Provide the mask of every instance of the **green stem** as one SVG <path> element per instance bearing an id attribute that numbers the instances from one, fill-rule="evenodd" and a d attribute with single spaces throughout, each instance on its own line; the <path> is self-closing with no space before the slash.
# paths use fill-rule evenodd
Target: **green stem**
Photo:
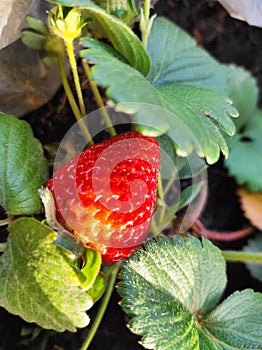
<path id="1" fill-rule="evenodd" d="M 251 252 L 235 251 L 222 251 L 222 255 L 227 261 L 236 262 L 256 263 L 258 263 L 262 264 L 262 253 Z"/>
<path id="2" fill-rule="evenodd" d="M 164 194 L 162 181 L 162 177 L 160 173 L 158 175 L 158 186 L 157 188 L 158 196 L 162 201 L 164 198 Z"/>
<path id="3" fill-rule="evenodd" d="M 80 111 L 78 107 L 76 102 L 69 84 L 68 81 L 65 71 L 63 61 L 63 59 L 58 55 L 57 57 L 58 61 L 58 65 L 62 83 L 66 94 L 70 105 L 76 119 L 78 121 L 81 128 L 87 140 L 89 145 L 93 144 L 93 140 L 83 119 Z"/>
<path id="4" fill-rule="evenodd" d="M 63 9 L 61 4 L 58 4 L 58 10 L 59 14 L 58 18 L 63 18 Z"/>
<path id="5" fill-rule="evenodd" d="M 166 204 L 164 198 L 164 192 L 162 180 L 161 174 L 159 172 L 158 177 L 158 191 L 157 189 L 159 199 L 160 209 L 159 207 L 160 213 L 159 215 L 158 226 L 156 222 L 156 227 L 160 226 L 163 220 L 166 208 Z M 160 229 L 156 230 L 159 231 L 159 230 Z"/>
<path id="6" fill-rule="evenodd" d="M 71 40 L 65 40 L 65 44 L 66 46 L 70 64 L 73 75 L 76 91 L 78 98 L 79 105 L 81 114 L 82 117 L 86 115 L 86 111 L 83 97 L 77 68 L 77 64 L 74 51 L 73 41 Z"/>
<path id="7" fill-rule="evenodd" d="M 160 210 L 159 217 L 159 225 L 162 225 L 165 214 L 165 212 L 167 208 L 167 206 L 165 202 L 165 197 L 172 185 L 175 179 L 175 177 L 176 173 L 174 173 L 167 183 L 163 189 L 162 179 L 161 181 L 161 176 L 159 173 L 158 187 L 158 193 L 160 193 L 161 206 L 159 210 Z M 161 185 L 159 185 L 160 181 L 161 183 Z"/>
<path id="8" fill-rule="evenodd" d="M 11 221 L 10 218 L 5 218 L 7 219 L 0 220 L 0 226 L 4 226 L 9 225 Z"/>
<path id="9" fill-rule="evenodd" d="M 151 4 L 150 6 L 151 1 L 149 0 L 145 0 L 144 3 L 144 7 L 145 8 L 141 9 L 140 27 L 142 38 L 142 42 L 145 49 L 147 48 L 148 37 L 149 37 L 153 22 L 156 15 L 155 15 L 150 18 L 150 10 Z"/>
<path id="10" fill-rule="evenodd" d="M 144 3 L 144 15 L 146 24 L 148 24 L 150 15 L 150 5 L 151 1 L 149 0 L 145 0 Z"/>
<path id="11" fill-rule="evenodd" d="M 114 264 L 110 270 L 109 279 L 106 291 L 95 319 L 90 329 L 88 334 L 81 347 L 80 350 L 87 350 L 94 337 L 98 329 L 104 315 L 109 302 L 115 285 L 115 283 L 119 269 L 120 265 L 117 263 L 115 264 Z"/>
<path id="12" fill-rule="evenodd" d="M 176 178 L 176 172 L 174 172 L 166 185 L 165 185 L 163 193 L 163 198 L 166 195 L 172 186 Z"/>
<path id="13" fill-rule="evenodd" d="M 106 125 L 111 135 L 112 136 L 113 136 L 117 135 L 116 131 L 113 125 L 110 117 L 106 109 L 102 98 L 98 88 L 95 82 L 92 78 L 91 72 L 90 68 L 86 59 L 83 59 L 82 62 L 85 73 L 87 77 L 93 94 L 96 102 L 98 106 L 101 110 L 102 115 Z"/>

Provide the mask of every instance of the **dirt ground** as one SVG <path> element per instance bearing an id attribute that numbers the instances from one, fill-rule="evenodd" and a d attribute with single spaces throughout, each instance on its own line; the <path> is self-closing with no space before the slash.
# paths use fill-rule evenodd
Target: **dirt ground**
<path id="1" fill-rule="evenodd" d="M 262 87 L 262 29 L 250 26 L 243 22 L 231 18 L 219 4 L 213 1 L 185 0 L 160 0 L 155 7 L 155 12 L 160 16 L 164 16 L 175 22 L 196 38 L 199 44 L 221 62 L 226 63 L 235 63 L 251 71 L 256 78 L 261 89 Z M 233 179 L 229 178 L 221 162 L 208 169 L 209 191 L 208 201 L 201 217 L 202 222 L 209 228 L 224 231 L 241 229 L 246 223 L 239 206 L 238 198 L 235 194 L 236 185 Z M 89 350 L 135 350 L 144 349 L 138 343 L 139 337 L 130 333 L 126 326 L 128 319 L 118 305 L 119 298 L 117 293 L 114 293 L 107 312 L 99 330 Z M 59 141 L 74 121 L 65 101 L 63 92 L 59 91 L 53 101 L 39 110 L 28 115 L 24 119 L 30 121 L 36 136 L 44 143 Z M 28 325 L 19 318 L 9 314 L 4 310 L 0 308 L 0 350 L 26 349 L 41 350 L 37 341 L 29 346 L 19 346 L 21 327 Z M 244 265 L 240 264 L 228 264 L 229 281 L 225 296 L 231 292 L 249 287 L 262 292 L 261 284 L 251 278 Z M 67 332 L 50 337 L 46 350 L 77 350 L 88 330 L 84 329 L 75 334 Z M 242 240 L 231 244 L 220 244 L 219 248 L 238 249 L 247 241 Z M 92 318 L 96 311 L 97 305 L 89 313 Z M 55 106 L 59 104 L 63 106 L 59 111 Z M 262 105 L 262 94 L 260 94 L 260 105 Z M 224 202 L 228 203 L 225 209 Z"/>

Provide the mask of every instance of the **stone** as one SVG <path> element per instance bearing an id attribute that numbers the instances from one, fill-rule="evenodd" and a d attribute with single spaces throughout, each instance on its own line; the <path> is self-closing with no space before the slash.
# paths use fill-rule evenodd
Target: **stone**
<path id="1" fill-rule="evenodd" d="M 28 48 L 19 40 L 15 40 L 21 36 L 21 29 L 24 25 L 25 16 L 29 14 L 38 19 L 46 20 L 47 15 L 46 10 L 53 6 L 44 0 L 6 0 L 0 0 L 0 43 L 2 48 L 0 51 L 0 112 L 13 114 L 19 117 L 35 110 L 48 102 L 55 94 L 61 84 L 58 69 L 56 66 L 49 68 L 41 61 L 41 53 Z"/>

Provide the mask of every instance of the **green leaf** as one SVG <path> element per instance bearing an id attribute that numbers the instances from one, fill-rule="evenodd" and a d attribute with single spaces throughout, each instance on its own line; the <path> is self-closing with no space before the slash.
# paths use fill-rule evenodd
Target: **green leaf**
<path id="1" fill-rule="evenodd" d="M 204 239 L 202 243 L 194 237 L 184 238 L 177 236 L 170 240 L 163 237 L 156 242 L 149 242 L 146 246 L 145 250 L 139 249 L 131 256 L 129 260 L 123 263 L 122 281 L 119 286 L 119 291 L 122 297 L 121 306 L 133 318 L 130 324 L 131 330 L 135 333 L 143 336 L 142 343 L 146 348 L 163 350 L 188 349 L 199 349 L 198 332 L 196 325 L 197 320 L 196 316 L 204 316 L 215 307 L 224 290 L 226 282 L 225 263 L 219 250 L 208 241 Z"/>
<path id="2" fill-rule="evenodd" d="M 87 289 L 86 290 L 90 289 L 93 285 L 96 278 L 100 270 L 101 264 L 101 255 L 96 251 L 92 249 L 86 249 L 85 254 L 85 259 L 84 266 L 81 270 L 81 271 L 85 277 L 85 279 L 82 284 L 83 288 Z"/>
<path id="3" fill-rule="evenodd" d="M 252 290 L 248 289 L 240 292 L 236 292 L 229 297 L 206 317 L 204 317 L 201 323 L 202 329 L 200 332 L 200 341 L 205 343 L 208 338 L 210 346 L 202 348 L 204 349 L 218 350 L 223 349 L 227 350 L 244 349 L 257 350 L 262 348 L 262 295 L 261 293 L 254 293 Z"/>
<path id="4" fill-rule="evenodd" d="M 180 179 L 189 179 L 198 175 L 199 175 L 204 172 L 207 168 L 207 164 L 193 152 L 186 158 L 182 157 L 177 157 L 176 160 L 176 165 L 178 169 L 179 180 Z"/>
<path id="5" fill-rule="evenodd" d="M 98 81 L 99 85 L 107 88 L 107 94 L 118 106 L 118 108 L 126 112 L 135 112 L 140 109 L 140 113 L 137 117 L 142 125 L 152 125 L 163 132 L 169 127 L 165 119 L 164 112 L 159 108 L 156 112 L 162 112 L 161 118 L 153 118 L 154 111 L 152 106 L 161 105 L 157 92 L 149 82 L 139 72 L 123 62 L 123 58 L 111 47 L 93 39 L 85 38 L 82 41 L 82 45 L 90 48 L 80 52 L 81 57 L 84 58 L 96 64 L 92 69 L 93 80 Z"/>
<path id="6" fill-rule="evenodd" d="M 162 135 L 156 138 L 160 146 L 160 150 L 169 158 L 172 163 L 175 163 L 176 159 L 176 155 L 172 140 L 165 134 Z"/>
<path id="7" fill-rule="evenodd" d="M 242 68 L 231 65 L 228 68 L 229 81 L 228 82 L 230 89 L 229 96 L 232 100 L 239 113 L 239 118 L 233 120 L 238 131 L 248 120 L 252 116 L 257 105 L 258 99 L 258 88 L 257 84 L 255 80 L 249 72 Z"/>
<path id="8" fill-rule="evenodd" d="M 85 250 L 83 243 L 79 240 L 72 234 L 68 232 L 65 231 L 67 230 L 59 231 L 55 228 L 51 227 L 58 232 L 58 235 L 54 243 L 55 244 L 63 249 L 77 258 L 81 257 Z M 45 211 L 45 216 L 46 214 L 46 209 Z"/>
<path id="9" fill-rule="evenodd" d="M 228 75 L 227 69 L 215 60 L 204 50 L 198 47 L 196 41 L 190 36 L 173 23 L 164 18 L 159 17 L 154 20 L 152 29 L 149 37 L 147 50 L 151 61 L 151 67 L 147 78 L 154 86 L 173 84 L 182 84 L 191 85 L 216 92 L 222 94 L 227 94 L 229 91 L 227 83 Z"/>
<path id="10" fill-rule="evenodd" d="M 171 185 L 169 188 L 168 193 L 166 193 L 163 199 L 159 204 L 160 207 L 155 211 L 154 216 L 154 220 L 159 231 L 163 231 L 166 227 L 175 217 L 175 213 L 188 205 L 194 200 L 201 190 L 203 186 L 203 182 L 199 182 L 189 186 L 184 190 L 180 194 L 180 188 L 178 189 L 179 186 L 174 183 L 173 189 Z"/>
<path id="11" fill-rule="evenodd" d="M 49 30 L 47 25 L 42 21 L 34 18 L 30 16 L 27 16 L 26 19 L 26 23 L 28 24 L 29 28 L 35 31 L 44 34 L 42 35 L 47 35 L 49 34 Z"/>
<path id="12" fill-rule="evenodd" d="M 30 48 L 34 50 L 43 50 L 45 46 L 46 41 L 46 37 L 43 35 L 39 33 L 34 32 L 30 30 L 24 30 L 22 33 L 22 37 L 21 39 L 24 44 Z"/>
<path id="13" fill-rule="evenodd" d="M 57 4 L 61 4 L 61 5 L 69 7 L 73 7 L 78 6 L 83 7 L 91 5 L 92 7 L 93 2 L 90 0 L 49 0 L 49 2 Z"/>
<path id="14" fill-rule="evenodd" d="M 228 152 L 227 144 L 220 129 L 221 128 L 229 134 L 234 132 L 234 123 L 231 121 L 230 116 L 237 116 L 237 112 L 228 99 L 211 91 L 206 90 L 187 85 L 166 85 L 154 87 L 138 72 L 117 58 L 117 54 L 105 45 L 91 39 L 85 39 L 82 41 L 83 45 L 91 48 L 81 51 L 81 56 L 94 63 L 95 67 L 92 70 L 93 78 L 102 86 L 107 88 L 107 94 L 124 112 L 137 112 L 136 117 L 136 121 L 142 131 L 148 134 L 152 134 L 152 127 L 159 131 L 159 134 L 166 132 L 184 156 L 192 152 L 194 146 L 200 156 L 205 156 L 210 163 L 217 161 L 220 153 L 220 148 L 226 156 Z"/>
<path id="15" fill-rule="evenodd" d="M 80 8 L 84 10 L 84 15 L 92 18 L 97 30 L 102 34 L 106 36 L 106 38 L 110 40 L 113 46 L 127 61 L 131 66 L 140 72 L 144 75 L 147 75 L 150 67 L 150 61 L 148 56 L 140 40 L 128 26 L 123 22 L 116 17 L 108 13 L 100 7 L 94 4 L 89 1 L 76 1 L 58 0 L 52 2 L 66 6 L 72 6 L 72 4 L 80 6 Z"/>
<path id="16" fill-rule="evenodd" d="M 223 293 L 226 283 L 225 262 L 219 250 L 209 241 L 203 238 L 202 243 L 197 239 L 191 236 L 186 237 L 176 236 L 169 240 L 164 237 L 146 244 L 145 249 L 140 248 L 124 263 L 119 286 L 119 291 L 122 298 L 121 305 L 124 310 L 131 318 L 129 326 L 131 331 L 143 337 L 141 343 L 147 349 L 170 350 L 185 349 L 200 350 L 253 350 L 262 348 L 262 315 L 260 311 L 262 307 L 262 294 L 247 290 L 240 292 L 236 292 L 218 306 L 216 305 Z"/>
<path id="17" fill-rule="evenodd" d="M 93 1 L 98 5 L 105 9 L 108 12 L 114 15 L 119 18 L 124 22 L 129 25 L 132 26 L 135 18 L 138 14 L 138 11 L 136 5 L 135 0 L 112 0 L 110 1 L 98 0 Z"/>
<path id="18" fill-rule="evenodd" d="M 104 274 L 103 274 L 100 272 L 97 276 L 92 286 L 87 292 L 88 294 L 92 299 L 94 303 L 98 301 L 104 293 L 106 286 Z"/>
<path id="19" fill-rule="evenodd" d="M 184 179 L 190 179 L 200 174 L 206 170 L 207 166 L 203 159 L 198 156 L 194 151 L 186 157 L 180 157 L 176 154 L 174 145 L 171 139 L 166 133 L 156 138 L 159 144 L 161 152 L 161 174 L 162 178 L 165 174 L 167 174 L 166 178 L 170 178 L 170 173 L 173 170 L 170 164 L 174 165 L 175 171 L 175 175 L 177 175 L 177 178 L 181 180 Z"/>
<path id="20" fill-rule="evenodd" d="M 245 247 L 244 245 L 243 251 L 248 252 L 262 252 L 262 233 L 261 233 L 257 235 L 256 234 L 255 238 L 248 240 L 248 243 Z M 262 282 L 262 264 L 258 264 L 246 263 L 246 265 L 250 272 L 252 276 Z"/>
<path id="21" fill-rule="evenodd" d="M 153 99 L 158 97 L 153 88 L 150 84 L 138 71 L 121 61 L 121 57 L 110 47 L 96 40 L 88 38 L 81 39 L 82 46 L 89 47 L 89 49 L 80 51 L 81 57 L 85 58 L 96 65 L 93 69 L 93 77 L 98 83 L 105 87 L 110 86 L 110 90 L 109 90 L 111 98 L 125 102 L 137 102 L 139 101 L 147 103 L 153 102 Z M 137 89 L 141 94 L 138 101 Z"/>
<path id="22" fill-rule="evenodd" d="M 194 200 L 200 191 L 203 186 L 203 183 L 201 182 L 197 182 L 199 183 L 196 183 L 187 187 L 186 189 L 181 192 L 181 195 L 179 201 L 177 205 L 177 211 L 185 207 Z"/>
<path id="23" fill-rule="evenodd" d="M 178 149 L 187 154 L 192 152 L 193 144 L 197 153 L 201 156 L 205 156 L 210 164 L 217 161 L 221 151 L 228 157 L 228 147 L 222 132 L 222 129 L 231 136 L 235 130 L 234 124 L 230 117 L 237 117 L 237 112 L 230 102 L 228 98 L 217 94 L 211 91 L 202 89 L 187 85 L 171 85 L 159 86 L 156 88 L 161 99 L 163 107 L 172 113 L 168 113 L 170 128 L 167 133 L 172 139 L 176 139 L 178 134 L 177 125 L 177 118 L 181 121 L 187 131 L 187 139 L 192 141 L 187 145 L 180 139 L 181 145 L 177 143 Z"/>
<path id="24" fill-rule="evenodd" d="M 34 322 L 43 328 L 52 329 L 60 332 L 65 330 L 76 331 L 76 327 L 84 327 L 89 323 L 89 319 L 85 311 L 93 305 L 93 301 L 84 290 L 81 285 L 77 270 L 70 264 L 70 260 L 64 252 L 53 243 L 57 235 L 52 229 L 31 218 L 21 218 L 16 220 L 8 227 L 11 235 L 5 251 L 0 258 L 0 305 L 7 309 L 11 313 L 18 315 L 28 322 Z"/>
<path id="25" fill-rule="evenodd" d="M 256 110 L 250 120 L 246 123 L 242 132 L 234 136 L 229 146 L 230 150 L 229 157 L 225 161 L 225 165 L 228 169 L 230 175 L 234 177 L 239 185 L 245 184 L 252 191 L 262 191 L 262 137 L 261 139 L 262 131 L 262 110 Z"/>
<path id="26" fill-rule="evenodd" d="M 41 211 L 41 202 L 37 192 L 38 188 L 48 179 L 48 167 L 47 162 L 43 155 L 43 151 L 40 142 L 34 138 L 32 130 L 28 123 L 20 120 L 14 116 L 0 113 L 0 152 L 1 156 L 0 169 L 0 205 L 11 215 L 28 215 L 35 214 Z"/>

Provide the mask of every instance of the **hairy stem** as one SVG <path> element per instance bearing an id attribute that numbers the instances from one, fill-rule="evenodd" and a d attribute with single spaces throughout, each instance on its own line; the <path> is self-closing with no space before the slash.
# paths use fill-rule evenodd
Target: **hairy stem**
<path id="1" fill-rule="evenodd" d="M 89 145 L 93 144 L 93 141 L 86 124 L 82 118 L 82 115 L 79 109 L 74 97 L 65 72 L 63 61 L 61 57 L 62 56 L 57 56 L 58 61 L 58 65 L 62 83 L 67 97 L 71 108 L 77 121 L 78 121 L 81 128 L 87 140 Z"/>
<path id="2" fill-rule="evenodd" d="M 153 22 L 156 15 L 155 15 L 150 18 L 150 0 L 145 0 L 144 3 L 144 7 L 145 8 L 141 9 L 140 20 L 140 29 L 142 37 L 142 43 L 145 49 L 147 48 L 148 37 L 149 37 Z"/>
<path id="3" fill-rule="evenodd" d="M 222 254 L 225 259 L 225 260 L 233 262 L 238 262 L 255 263 L 262 264 L 262 253 L 253 252 L 233 251 L 222 251 Z"/>
<path id="4" fill-rule="evenodd" d="M 144 3 L 144 15 L 146 23 L 150 22 L 149 21 L 150 13 L 150 5 L 151 1 L 149 0 L 145 0 Z"/>
<path id="5" fill-rule="evenodd" d="M 76 60 L 74 50 L 73 41 L 71 40 L 66 40 L 65 43 L 67 50 L 68 55 L 71 68 L 75 85 L 77 95 L 80 109 L 81 115 L 82 117 L 86 115 L 86 111 L 82 93 L 82 91 L 81 87 L 78 73 Z"/>
<path id="6" fill-rule="evenodd" d="M 90 68 L 86 59 L 83 59 L 82 62 L 84 70 L 89 82 L 93 95 L 98 107 L 101 109 L 101 112 L 106 125 L 111 135 L 112 136 L 113 136 L 117 135 L 116 131 L 113 125 L 110 117 L 106 109 L 102 98 L 98 88 L 95 82 L 92 78 Z"/>
<path id="7" fill-rule="evenodd" d="M 7 219 L 0 220 L 0 226 L 4 226 L 9 225 L 11 221 L 10 218 L 5 218 Z"/>
<path id="8" fill-rule="evenodd" d="M 164 197 L 163 185 L 162 182 L 162 177 L 160 173 L 158 175 L 158 186 L 157 188 L 158 196 L 162 201 Z"/>
<path id="9" fill-rule="evenodd" d="M 108 279 L 109 277 L 107 288 L 96 317 L 90 329 L 88 334 L 81 347 L 80 350 L 87 350 L 94 337 L 97 331 L 102 320 L 106 310 L 111 297 L 112 293 L 114 289 L 115 283 L 119 269 L 120 266 L 119 263 L 115 263 L 110 269 Z"/>
<path id="10" fill-rule="evenodd" d="M 165 201 L 165 197 L 168 192 L 172 186 L 176 177 L 174 176 L 177 174 L 173 174 L 165 186 L 163 188 L 163 183 L 161 179 L 161 174 L 159 174 L 158 186 L 158 194 L 160 199 L 159 218 L 158 223 L 159 225 L 163 225 L 163 220 L 165 216 L 166 211 L 168 208 L 168 207 Z M 161 185 L 159 185 L 160 181 L 161 183 Z"/>

